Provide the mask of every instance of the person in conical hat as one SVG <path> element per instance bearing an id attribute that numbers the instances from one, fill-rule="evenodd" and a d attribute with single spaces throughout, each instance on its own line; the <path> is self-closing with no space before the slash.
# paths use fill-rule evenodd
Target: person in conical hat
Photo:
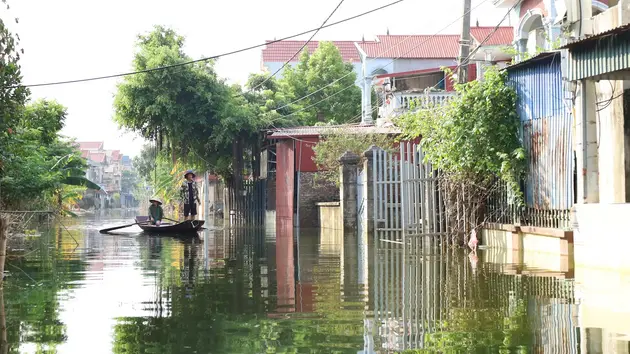
<path id="1" fill-rule="evenodd" d="M 194 181 L 195 175 L 192 170 L 187 170 L 184 174 L 184 180 L 181 187 L 180 191 L 180 195 L 183 203 L 184 208 L 184 216 L 186 220 L 192 220 L 196 218 L 197 212 L 197 203 L 200 203 L 198 188 L 196 182 Z"/>
<path id="2" fill-rule="evenodd" d="M 149 199 L 149 200 L 151 204 L 149 207 L 149 220 L 153 225 L 160 226 L 164 213 L 162 207 L 162 203 L 159 199 L 154 197 L 154 198 Z"/>

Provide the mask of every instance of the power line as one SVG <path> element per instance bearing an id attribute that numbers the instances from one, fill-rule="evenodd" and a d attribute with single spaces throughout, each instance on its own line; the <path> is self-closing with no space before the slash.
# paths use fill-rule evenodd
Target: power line
<path id="1" fill-rule="evenodd" d="M 524 0 L 520 0 L 513 5 L 507 12 L 501 20 L 473 51 L 470 52 L 468 56 L 457 65 L 454 72 L 458 70 L 463 64 L 468 64 L 470 60 L 476 53 L 489 39 L 489 38 L 493 36 L 500 27 L 501 25 L 509 15 L 513 9 L 520 4 Z M 446 80 L 446 74 L 440 81 L 431 87 L 431 89 L 434 89 L 443 82 Z"/>
<path id="2" fill-rule="evenodd" d="M 406 55 L 425 44 L 465 16 L 489 0 L 484 0 L 445 26 L 432 35 L 428 38 L 404 53 L 400 55 L 381 67 L 380 70 L 393 63 L 397 60 Z M 313 92 L 276 109 L 277 110 L 284 108 L 309 97 L 333 85 L 354 72 L 351 71 L 341 77 Z M 299 112 L 317 105 L 322 102 L 354 86 L 354 83 L 306 107 L 286 115 L 281 116 L 281 118 L 289 117 Z M 415 35 L 408 35 L 401 41 L 387 48 L 373 58 L 378 58 L 383 54 L 388 52 L 393 48 L 398 46 Z M 285 133 L 284 135 L 294 140 L 302 140 Z M 272 123 L 270 123 L 271 127 L 275 129 L 280 129 Z M 487 37 L 484 42 L 487 40 Z"/>
<path id="3" fill-rule="evenodd" d="M 297 55 L 302 52 L 302 51 L 325 25 L 336 12 L 345 0 L 341 0 L 334 9 L 323 22 L 322 24 L 311 36 L 302 46 L 299 50 L 294 53 L 291 58 L 286 61 L 281 67 L 263 81 L 254 87 L 249 90 L 250 93 L 260 87 L 277 74 L 287 66 L 295 57 Z"/>
<path id="4" fill-rule="evenodd" d="M 58 81 L 54 82 L 31 84 L 9 86 L 5 87 L 10 89 L 20 87 L 34 87 L 49 86 L 84 82 L 115 78 L 163 70 L 180 67 L 200 62 L 208 61 L 231 55 L 237 54 L 243 52 L 291 39 L 323 29 L 327 28 L 347 22 L 387 8 L 397 4 L 405 0 L 398 0 L 393 2 L 373 9 L 323 26 L 288 36 L 275 40 L 235 50 L 212 56 L 184 62 L 176 64 L 148 69 L 123 73 L 99 76 L 81 79 Z"/>
<path id="5" fill-rule="evenodd" d="M 483 0 L 469 11 L 454 20 L 423 41 L 406 52 L 393 59 L 379 68 L 382 69 L 393 63 L 397 60 L 406 55 L 425 44 L 458 21 L 466 15 L 489 0 Z M 275 109 L 276 111 L 291 105 L 307 98 L 335 84 L 353 73 L 353 70 L 328 84 L 313 92 Z M 379 58 L 382 55 L 388 52 L 393 48 L 399 46 L 410 38 L 415 35 L 408 35 L 402 40 L 380 52 L 375 58 Z M 327 97 L 309 106 L 311 107 L 331 97 Z M 355 85 L 353 84 L 341 89 L 342 92 Z M 295 112 L 282 117 L 292 116 Z M 277 128 L 272 125 L 272 127 Z M 336 93 L 331 94 L 335 95 Z"/>

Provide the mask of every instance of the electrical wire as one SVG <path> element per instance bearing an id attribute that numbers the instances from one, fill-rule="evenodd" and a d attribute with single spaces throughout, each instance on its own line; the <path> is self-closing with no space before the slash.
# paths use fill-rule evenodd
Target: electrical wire
<path id="1" fill-rule="evenodd" d="M 439 30 L 424 41 L 413 47 L 408 51 L 395 58 L 386 64 L 375 70 L 383 69 L 398 60 L 402 57 L 408 54 L 425 44 L 430 40 L 441 33 L 468 14 L 479 7 L 483 4 L 490 0 L 484 0 L 464 14 L 460 16 Z M 311 93 L 295 100 L 280 107 L 276 108 L 276 110 L 280 110 L 298 102 L 311 96 L 331 86 L 345 78 L 353 73 L 353 71 L 351 71 L 330 83 Z M 387 48 L 371 59 L 375 59 L 379 58 L 393 48 L 399 46 L 415 35 L 408 35 L 402 40 L 394 45 Z"/>
<path id="2" fill-rule="evenodd" d="M 523 0 L 517 2 L 509 9 L 501 20 L 494 28 L 484 39 L 479 45 L 470 52 L 468 56 L 457 65 L 454 71 L 458 71 L 460 67 L 469 63 L 470 57 L 471 59 L 481 47 L 488 41 L 490 37 L 492 37 L 501 26 L 501 25 L 509 15 L 513 9 L 515 9 Z M 440 81 L 429 89 L 434 89 L 446 80 L 446 74 Z"/>
<path id="3" fill-rule="evenodd" d="M 298 37 L 322 29 L 327 28 L 347 22 L 387 8 L 397 4 L 405 0 L 398 0 L 393 2 L 373 9 L 326 25 L 321 27 L 305 31 L 278 39 L 259 44 L 254 45 L 231 51 L 212 56 L 170 65 L 136 71 L 107 75 L 71 80 L 66 80 L 53 82 L 30 84 L 7 86 L 4 88 L 13 89 L 19 87 L 36 87 L 78 83 L 92 81 L 122 77 L 180 67 L 200 62 L 208 61 L 240 53 Z"/>
<path id="4" fill-rule="evenodd" d="M 425 44 L 455 23 L 489 0 L 484 0 L 465 13 L 454 20 L 420 43 L 404 53 L 393 59 L 379 68 L 382 69 L 393 63 L 397 60 Z M 354 72 L 351 71 L 330 83 L 313 92 L 278 108 L 275 110 L 279 110 L 309 97 L 333 85 Z M 408 35 L 401 41 L 387 48 L 373 58 L 378 58 L 385 53 L 389 52 L 393 48 L 399 46 L 410 38 L 416 35 Z M 310 108 L 356 85 L 352 84 L 336 92 L 308 106 Z M 282 118 L 291 116 L 294 114 L 304 110 L 303 108 L 295 112 L 282 116 Z M 280 129 L 272 124 L 270 124 L 273 129 Z M 300 139 L 286 135 L 290 138 L 299 140 Z M 488 37 L 483 41 L 485 42 L 490 37 Z"/>
<path id="5" fill-rule="evenodd" d="M 291 58 L 286 61 L 282 66 L 269 76 L 263 81 L 248 91 L 249 92 L 255 91 L 258 88 L 265 84 L 269 80 L 274 77 L 282 70 L 300 53 L 304 50 L 304 49 L 312 40 L 326 24 L 330 19 L 336 12 L 345 0 L 341 0 L 333 10 L 323 22 L 322 24 L 311 36 L 302 46 L 299 50 L 294 53 Z"/>

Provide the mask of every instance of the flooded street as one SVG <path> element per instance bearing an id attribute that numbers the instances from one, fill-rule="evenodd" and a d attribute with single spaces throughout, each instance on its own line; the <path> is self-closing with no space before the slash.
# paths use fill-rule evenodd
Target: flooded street
<path id="1" fill-rule="evenodd" d="M 581 341 L 574 285 L 570 273 L 550 274 L 519 264 L 500 264 L 484 262 L 486 251 L 480 251 L 477 259 L 459 251 L 412 252 L 404 256 L 399 250 L 368 250 L 364 252 L 343 252 L 341 244 L 321 244 L 321 232 L 299 232 L 295 242 L 281 235 L 277 238 L 257 229 L 205 231 L 199 238 L 157 237 L 142 235 L 137 228 L 123 229 L 115 235 L 99 235 L 99 228 L 128 222 L 133 216 L 132 212 L 116 215 L 87 216 L 42 229 L 42 234 L 20 242 L 23 250 L 13 250 L 20 257 L 10 257 L 4 293 L 8 341 L 11 353 L 384 353 L 424 348 L 429 352 L 522 352 L 579 353 Z"/>

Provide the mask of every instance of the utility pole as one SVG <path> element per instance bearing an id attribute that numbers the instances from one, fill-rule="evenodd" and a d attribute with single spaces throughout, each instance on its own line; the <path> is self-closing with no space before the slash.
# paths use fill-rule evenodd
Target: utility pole
<path id="1" fill-rule="evenodd" d="M 468 58 L 470 51 L 470 47 L 471 39 L 470 41 L 471 0 L 464 0 L 463 12 L 462 27 L 462 31 L 460 39 L 460 54 L 458 60 L 458 70 L 457 74 L 459 83 L 466 83 L 468 78 Z"/>

